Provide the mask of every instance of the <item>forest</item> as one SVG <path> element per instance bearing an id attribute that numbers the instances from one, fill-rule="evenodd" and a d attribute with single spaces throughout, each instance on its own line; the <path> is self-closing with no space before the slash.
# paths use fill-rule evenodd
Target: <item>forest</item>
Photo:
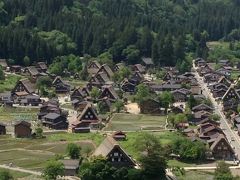
<path id="1" fill-rule="evenodd" d="M 30 0 L 0 0 L 0 58 L 4 58 L 11 59 L 16 64 L 24 65 L 24 57 L 29 57 L 32 63 L 42 60 L 51 63 L 55 57 L 73 54 L 77 56 L 83 56 L 87 54 L 93 57 L 105 57 L 110 58 L 115 62 L 124 61 L 129 64 L 138 63 L 143 56 L 152 57 L 156 65 L 167 65 L 172 66 L 177 64 L 184 66 L 188 63 L 188 56 L 190 52 L 196 56 L 207 58 L 208 49 L 205 42 L 215 40 L 234 41 L 240 39 L 240 0 Z"/>

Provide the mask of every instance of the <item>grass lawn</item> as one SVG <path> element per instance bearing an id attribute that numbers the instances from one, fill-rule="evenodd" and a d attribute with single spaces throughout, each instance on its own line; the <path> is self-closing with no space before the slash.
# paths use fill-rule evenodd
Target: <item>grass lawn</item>
<path id="1" fill-rule="evenodd" d="M 10 91 L 15 87 L 16 83 L 20 78 L 21 80 L 21 76 L 20 75 L 16 75 L 10 74 L 12 75 L 7 75 L 5 79 L 6 80 L 0 80 L 0 93 L 8 91 Z"/>
<path id="2" fill-rule="evenodd" d="M 114 131 L 118 130 L 127 131 L 136 131 L 144 129 L 153 130 L 165 129 L 164 128 L 166 119 L 166 116 L 155 116 L 139 114 L 140 115 L 132 114 L 120 113 L 118 114 L 114 114 L 108 125 L 105 129 L 105 130 Z"/>
<path id="3" fill-rule="evenodd" d="M 32 109 L 34 108 L 10 108 L 0 107 L 0 122 L 4 122 L 8 121 L 9 122 L 11 121 L 24 120 L 28 121 L 37 120 L 37 114 L 39 111 L 40 110 L 36 108 Z"/>
<path id="4" fill-rule="evenodd" d="M 73 142 L 79 145 L 82 150 L 81 154 L 86 157 L 87 150 L 93 151 L 96 147 L 95 143 L 100 144 L 103 138 L 103 136 L 99 134 L 87 133 L 89 134 L 76 134 L 58 133 L 52 134 L 46 135 L 46 138 L 42 139 L 16 139 L 9 136 L 0 136 L 0 164 L 6 164 L 13 163 L 13 165 L 28 169 L 35 170 L 42 170 L 46 163 L 49 159 L 53 159 L 56 154 L 60 154 L 65 155 L 66 153 L 66 148 L 69 142 Z"/>
<path id="5" fill-rule="evenodd" d="M 191 167 L 189 166 L 193 167 L 191 166 L 197 166 L 197 164 L 193 163 L 189 163 L 183 162 L 176 160 L 169 160 L 168 162 L 168 166 L 172 167 L 170 166 L 175 167 Z"/>
<path id="6" fill-rule="evenodd" d="M 236 80 L 237 80 L 240 75 L 240 71 L 232 71 L 231 74 L 231 79 Z"/>
<path id="7" fill-rule="evenodd" d="M 19 179 L 24 178 L 24 180 L 30 179 L 29 180 L 31 179 L 32 180 L 38 179 L 41 179 L 41 177 L 34 175 L 33 175 L 26 173 L 17 171 L 9 170 L 2 168 L 0 168 L 0 171 L 7 171 L 13 176 L 14 180 L 19 178 L 21 178 Z"/>
<path id="8" fill-rule="evenodd" d="M 84 87 L 87 83 L 87 81 L 72 79 L 68 78 L 64 78 L 65 81 L 66 79 L 67 83 L 68 83 L 72 86 L 77 87 Z"/>
<path id="9" fill-rule="evenodd" d="M 127 133 L 127 140 L 125 141 L 119 141 L 120 144 L 128 153 L 130 155 L 136 159 L 139 157 L 139 153 L 136 149 L 135 144 L 136 146 L 136 141 L 137 137 L 141 136 L 143 132 L 131 132 Z M 175 139 L 179 136 L 179 134 L 175 132 L 172 132 L 164 131 L 162 132 L 152 132 L 152 134 L 156 136 L 158 138 L 160 142 L 163 146 L 169 144 Z"/>
<path id="10" fill-rule="evenodd" d="M 16 166 L 28 169 L 35 170 L 41 170 L 45 165 L 46 161 L 52 158 L 53 158 L 53 154 L 47 153 L 45 152 L 47 151 L 42 152 L 38 151 L 27 151 L 24 149 L 22 150 L 13 150 L 4 152 L 0 152 L 0 161 L 2 164 L 6 164 L 13 163 L 14 166 Z"/>
<path id="11" fill-rule="evenodd" d="M 56 134 L 51 134 L 47 136 L 48 141 L 52 142 L 61 141 L 71 141 L 69 142 L 74 141 L 87 141 L 85 140 L 93 141 L 97 146 L 103 141 L 104 137 L 99 133 L 81 133 L 77 134 L 63 133 L 54 133 Z"/>
<path id="12" fill-rule="evenodd" d="M 64 104 L 60 106 L 63 108 L 70 109 L 74 110 L 74 106 L 73 108 L 72 104 L 68 103 L 69 104 Z"/>
<path id="13" fill-rule="evenodd" d="M 186 171 L 186 174 L 182 176 L 178 176 L 178 178 L 177 176 L 178 180 L 213 180 L 214 177 L 213 172 L 199 171 Z"/>

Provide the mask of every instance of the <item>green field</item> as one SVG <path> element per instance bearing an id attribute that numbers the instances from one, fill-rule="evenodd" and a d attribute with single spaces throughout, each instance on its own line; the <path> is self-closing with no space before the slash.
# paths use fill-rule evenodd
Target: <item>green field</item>
<path id="1" fill-rule="evenodd" d="M 72 86 L 77 87 L 82 87 L 86 86 L 87 82 L 87 81 L 78 80 L 76 79 L 64 78 L 65 81 Z"/>
<path id="2" fill-rule="evenodd" d="M 166 116 L 155 116 L 139 114 L 140 115 L 121 113 L 117 114 L 114 114 L 112 118 L 107 126 L 104 130 L 111 131 L 121 130 L 124 131 L 130 131 L 149 130 L 159 130 L 164 129 L 166 118 Z"/>
<path id="3" fill-rule="evenodd" d="M 10 74 L 12 75 L 7 75 L 5 79 L 6 80 L 0 80 L 0 93 L 8 91 L 10 91 L 15 87 L 16 83 L 20 78 L 21 80 L 21 76 L 20 75 L 16 75 Z"/>
<path id="4" fill-rule="evenodd" d="M 213 180 L 214 177 L 213 172 L 197 171 L 186 171 L 185 175 L 176 177 L 179 179 L 177 180 Z"/>
<path id="5" fill-rule="evenodd" d="M 68 143 L 73 142 L 77 144 L 81 147 L 81 154 L 86 157 L 87 149 L 92 151 L 96 148 L 96 144 L 94 142 L 100 143 L 102 140 L 102 135 L 86 134 L 79 134 L 75 135 L 75 134 L 60 133 L 58 134 L 51 134 L 47 135 L 45 139 L 16 139 L 9 136 L 0 136 L 0 164 L 6 164 L 13 163 L 13 165 L 24 168 L 34 170 L 42 170 L 45 165 L 47 161 L 54 158 L 56 154 L 60 154 L 65 155 L 66 149 Z"/>
<path id="6" fill-rule="evenodd" d="M 13 176 L 14 180 L 18 179 L 31 180 L 38 180 L 42 179 L 41 177 L 34 175 L 32 175 L 30 174 L 17 171 L 2 169 L 4 168 L 0 168 L 0 171 L 7 171 Z"/>
<path id="7" fill-rule="evenodd" d="M 238 78 L 240 75 L 240 71 L 232 71 L 231 74 L 231 79 L 236 80 L 238 80 Z"/>
<path id="8" fill-rule="evenodd" d="M 0 107 L 0 122 L 7 122 L 20 120 L 24 120 L 28 121 L 37 120 L 37 114 L 39 111 L 40 110 L 36 108 L 32 109 L 34 108 L 10 108 Z"/>
<path id="9" fill-rule="evenodd" d="M 213 42 L 208 42 L 207 45 L 209 47 L 210 51 L 209 50 L 208 62 L 215 62 L 221 59 L 227 59 L 231 61 L 229 62 L 235 63 L 239 61 L 238 53 L 238 49 L 236 50 L 231 50 L 229 44 L 230 46 L 229 42 L 219 41 L 211 41 Z"/>

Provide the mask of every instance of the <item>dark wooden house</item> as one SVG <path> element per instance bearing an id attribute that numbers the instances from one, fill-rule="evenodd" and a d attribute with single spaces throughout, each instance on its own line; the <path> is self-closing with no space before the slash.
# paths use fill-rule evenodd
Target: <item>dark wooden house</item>
<path id="1" fill-rule="evenodd" d="M 12 91 L 12 95 L 15 96 L 24 96 L 35 93 L 36 89 L 35 90 L 35 85 L 32 83 L 27 79 L 22 79 L 24 80 L 19 80 Z"/>
<path id="2" fill-rule="evenodd" d="M 43 72 L 46 73 L 48 68 L 46 63 L 44 62 L 38 62 L 36 66 L 36 68 L 37 68 L 39 72 Z"/>
<path id="3" fill-rule="evenodd" d="M 228 90 L 224 95 L 222 98 L 223 104 L 223 109 L 226 111 L 230 109 L 235 110 L 237 109 L 240 99 L 240 97 L 238 93 L 237 92 L 234 87 L 231 86 Z"/>
<path id="4" fill-rule="evenodd" d="M 121 69 L 125 66 L 124 63 L 118 63 L 116 64 L 115 64 L 113 69 L 115 73 L 116 72 L 119 71 Z"/>
<path id="5" fill-rule="evenodd" d="M 89 127 L 91 127 L 91 129 L 99 129 L 100 125 L 100 119 L 97 114 L 95 110 L 89 102 L 85 107 L 83 111 L 77 115 L 77 121 L 83 122 L 84 123 L 88 123 Z"/>
<path id="6" fill-rule="evenodd" d="M 196 111 L 195 113 L 194 111 L 193 117 L 194 118 L 190 120 L 194 123 L 197 123 L 202 120 L 206 118 L 208 118 L 213 114 L 207 111 Z"/>
<path id="7" fill-rule="evenodd" d="M 14 134 L 16 138 L 27 138 L 31 137 L 32 130 L 31 127 L 31 123 L 24 121 L 18 121 L 20 122 L 15 123 L 14 128 Z"/>
<path id="8" fill-rule="evenodd" d="M 48 114 L 44 116 L 42 122 L 43 126 L 45 126 L 51 129 L 67 129 L 68 127 L 67 117 L 61 114 L 55 113 L 48 113 Z"/>
<path id="9" fill-rule="evenodd" d="M 106 74 L 109 79 L 111 79 L 111 78 L 114 74 L 110 67 L 106 64 L 103 64 L 98 71 L 97 74 L 99 73 L 103 73 Z"/>
<path id="10" fill-rule="evenodd" d="M 136 64 L 132 66 L 132 71 L 142 73 L 140 74 L 144 74 L 146 71 L 144 66 L 140 64 Z"/>
<path id="11" fill-rule="evenodd" d="M 152 58 L 143 57 L 142 60 L 143 65 L 147 68 L 151 68 L 155 65 L 154 64 L 152 60 Z"/>
<path id="12" fill-rule="evenodd" d="M 125 132 L 119 131 L 117 131 L 113 133 L 112 137 L 117 141 L 126 140 L 127 136 Z"/>
<path id="13" fill-rule="evenodd" d="M 63 163 L 64 167 L 64 176 L 76 176 L 78 174 L 80 161 L 76 159 L 64 159 L 59 161 L 62 163 Z"/>
<path id="14" fill-rule="evenodd" d="M 105 138 L 105 139 L 95 151 L 93 154 L 93 156 L 102 156 L 108 160 L 113 166 L 118 167 L 133 167 L 136 165 L 132 158 L 126 153 L 126 151 L 121 148 L 121 146 L 111 137 L 109 136 Z"/>
<path id="15" fill-rule="evenodd" d="M 42 106 L 41 105 L 40 110 L 38 114 L 38 119 L 43 119 L 43 117 L 49 113 L 54 113 L 61 114 L 62 110 L 60 109 L 59 104 L 57 101 L 51 100 L 47 102 L 44 102 Z"/>
<path id="16" fill-rule="evenodd" d="M 144 76 L 138 71 L 137 71 L 133 73 L 131 77 L 131 79 L 135 81 L 135 83 L 136 81 L 138 85 L 141 81 L 145 80 L 144 79 Z"/>
<path id="17" fill-rule="evenodd" d="M 18 65 L 13 65 L 11 66 L 10 67 L 10 72 L 14 73 L 19 74 L 21 73 L 21 69 L 22 67 Z"/>
<path id="18" fill-rule="evenodd" d="M 87 87 L 87 88 L 91 90 L 93 86 L 94 87 L 101 88 L 102 86 L 107 84 L 111 84 L 111 82 L 109 78 L 106 73 L 102 72 L 100 72 L 98 73 L 90 79 L 88 84 Z"/>
<path id="19" fill-rule="evenodd" d="M 42 104 L 42 99 L 41 101 L 40 96 L 36 95 L 34 95 L 28 94 L 30 95 L 22 96 L 22 97 L 17 99 L 15 102 L 16 103 L 17 103 L 23 106 L 29 106 L 27 105 L 34 106 L 40 106 L 38 105 Z"/>
<path id="20" fill-rule="evenodd" d="M 73 89 L 75 90 L 71 93 L 70 97 L 72 101 L 76 99 L 76 100 L 83 101 L 86 96 L 85 93 L 84 94 L 80 88 L 76 88 L 78 89 Z"/>
<path id="21" fill-rule="evenodd" d="M 203 139 L 204 140 L 210 140 L 210 139 L 218 137 L 220 134 L 224 134 L 222 130 L 218 127 L 220 126 L 215 126 L 215 125 L 210 123 L 206 123 L 204 124 L 200 124 L 198 130 L 199 134 L 199 138 Z"/>
<path id="22" fill-rule="evenodd" d="M 6 107 L 12 107 L 13 105 L 13 98 L 11 92 L 7 92 L 5 93 L 0 93 L 0 104 L 1 104 Z"/>
<path id="23" fill-rule="evenodd" d="M 52 83 L 53 87 L 55 87 L 55 92 L 58 93 L 62 94 L 62 93 L 64 94 L 70 92 L 71 88 L 69 84 L 65 83 L 61 78 L 62 77 L 57 76 Z"/>
<path id="24" fill-rule="evenodd" d="M 123 92 L 134 93 L 136 88 L 136 84 L 135 83 L 131 83 L 128 79 L 124 79 L 121 83 L 120 87 L 121 85 L 121 89 Z"/>
<path id="25" fill-rule="evenodd" d="M 221 134 L 217 137 L 209 140 L 208 143 L 210 147 L 211 153 L 212 151 L 212 156 L 217 160 L 233 160 L 235 159 L 235 155 L 234 151 L 224 135 L 222 134 Z"/>
<path id="26" fill-rule="evenodd" d="M 172 91 L 172 94 L 175 102 L 183 102 L 187 101 L 187 98 L 190 93 L 190 91 L 186 89 L 179 89 Z"/>
<path id="27" fill-rule="evenodd" d="M 28 74 L 32 79 L 36 80 L 37 78 L 40 74 L 40 73 L 36 67 L 34 66 L 30 66 L 26 68 L 26 73 L 28 73 Z"/>
<path id="28" fill-rule="evenodd" d="M 153 99 L 150 99 L 146 100 L 139 105 L 140 107 L 140 109 L 141 113 L 146 114 L 150 114 L 161 115 L 165 112 L 160 108 L 160 103 L 157 101 Z"/>
<path id="29" fill-rule="evenodd" d="M 212 112 L 214 109 L 211 107 L 205 104 L 200 104 L 198 105 L 193 107 L 192 110 L 194 112 L 201 111 L 205 111 Z"/>
<path id="30" fill-rule="evenodd" d="M 95 61 L 94 61 L 90 62 L 90 64 L 88 66 L 88 70 L 87 70 L 90 75 L 94 75 L 97 74 L 97 73 L 99 70 L 101 66 L 99 62 Z"/>
<path id="31" fill-rule="evenodd" d="M 104 86 L 102 91 L 99 97 L 98 98 L 98 99 L 102 99 L 106 97 L 108 98 L 113 102 L 119 99 L 118 95 L 117 94 L 113 88 L 112 86 Z"/>
<path id="32" fill-rule="evenodd" d="M 0 123 L 0 135 L 6 135 L 6 125 L 2 123 Z"/>
<path id="33" fill-rule="evenodd" d="M 231 81 L 229 80 L 224 76 L 223 76 L 219 79 L 218 83 L 220 83 L 226 85 L 228 88 L 231 84 Z"/>

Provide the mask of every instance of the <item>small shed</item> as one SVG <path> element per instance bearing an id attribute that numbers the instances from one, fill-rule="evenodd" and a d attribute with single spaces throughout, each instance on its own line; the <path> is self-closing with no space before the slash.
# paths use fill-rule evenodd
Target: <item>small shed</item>
<path id="1" fill-rule="evenodd" d="M 115 140 L 119 141 L 122 140 L 126 140 L 126 136 L 127 137 L 125 132 L 119 131 L 115 132 L 112 136 Z"/>
<path id="2" fill-rule="evenodd" d="M 64 167 L 64 175 L 67 176 L 73 176 L 77 175 L 79 169 L 79 165 L 80 161 L 79 160 L 65 159 L 63 160 L 59 160 L 63 163 Z"/>
<path id="3" fill-rule="evenodd" d="M 143 57 L 142 60 L 143 65 L 148 68 L 153 67 L 154 63 L 153 64 L 152 58 L 149 58 Z"/>
<path id="4" fill-rule="evenodd" d="M 31 127 L 31 123 L 24 121 L 21 121 L 17 122 L 14 126 L 14 133 L 15 137 L 20 138 L 27 138 L 31 137 L 32 130 Z"/>

